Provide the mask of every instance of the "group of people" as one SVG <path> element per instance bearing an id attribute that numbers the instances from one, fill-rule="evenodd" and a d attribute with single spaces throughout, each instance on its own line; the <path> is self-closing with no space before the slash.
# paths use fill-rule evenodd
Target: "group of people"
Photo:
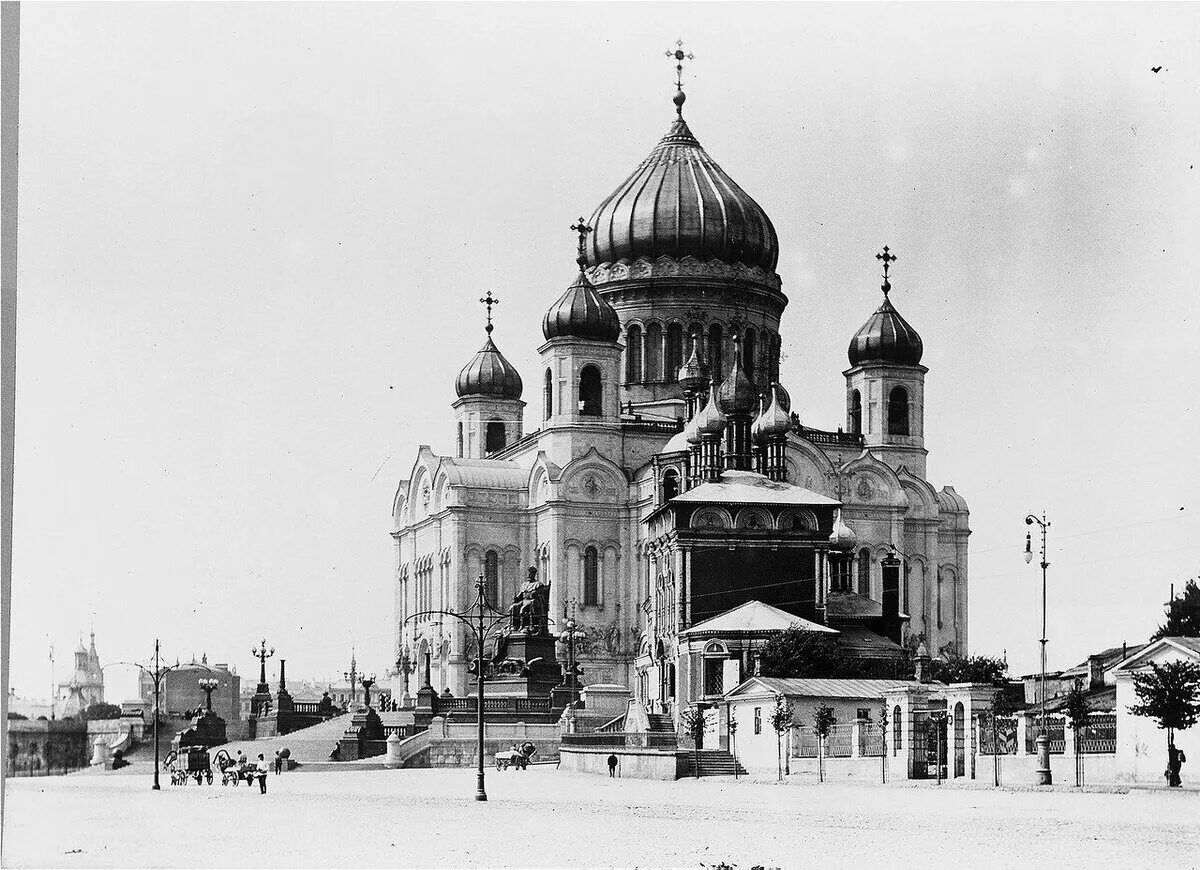
<path id="1" fill-rule="evenodd" d="M 255 770 L 255 777 L 258 781 L 261 794 L 266 794 L 267 789 L 266 784 L 268 776 L 273 766 L 275 775 L 279 775 L 285 767 L 285 750 L 276 750 L 273 762 L 268 762 L 263 753 L 259 753 L 254 764 Z M 240 748 L 237 752 L 236 761 L 239 769 L 245 766 L 248 762 L 247 757 Z"/>

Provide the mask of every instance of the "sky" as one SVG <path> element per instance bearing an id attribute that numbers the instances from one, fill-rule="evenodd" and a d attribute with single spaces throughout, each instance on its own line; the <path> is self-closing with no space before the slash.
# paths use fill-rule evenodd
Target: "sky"
<path id="1" fill-rule="evenodd" d="M 590 214 L 664 135 L 672 119 L 673 65 L 663 54 L 681 37 L 695 58 L 685 73 L 687 122 L 710 154 L 773 218 L 785 294 L 782 379 L 804 424 L 831 429 L 843 423 L 846 344 L 879 302 L 876 252 L 886 243 L 895 254 L 892 301 L 924 338 L 929 479 L 954 486 L 970 505 L 969 651 L 1006 656 L 1016 674 L 1037 669 L 1041 572 L 1022 560 L 1028 511 L 1050 518 L 1047 630 L 1051 668 L 1070 666 L 1095 649 L 1141 641 L 1159 624 L 1170 587 L 1198 574 L 1200 317 L 1200 6 L 1181 4 L 422 5 L 25 3 L 22 13 L 18 371 L 11 683 L 22 696 L 47 697 L 53 676 L 65 678 L 76 642 L 94 625 L 102 661 L 146 661 L 158 636 L 169 660 L 203 654 L 255 676 L 251 646 L 265 638 L 294 678 L 333 679 L 347 669 L 353 646 L 360 666 L 383 675 L 392 652 L 390 501 L 421 443 L 451 452 L 453 377 L 484 340 L 481 295 L 497 295 L 495 342 L 533 384 L 542 313 L 575 276 L 573 220 Z M 134 696 L 135 671 L 118 663 L 106 671 L 110 702 Z"/>

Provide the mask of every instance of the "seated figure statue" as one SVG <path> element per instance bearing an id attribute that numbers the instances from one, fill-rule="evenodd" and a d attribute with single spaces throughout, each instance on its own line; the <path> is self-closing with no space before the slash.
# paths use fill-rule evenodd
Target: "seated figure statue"
<path id="1" fill-rule="evenodd" d="M 548 581 L 539 581 L 537 567 L 529 567 L 527 579 L 518 592 L 509 608 L 510 628 L 512 632 L 523 631 L 530 634 L 545 633 L 548 629 L 548 614 L 550 585 Z"/>

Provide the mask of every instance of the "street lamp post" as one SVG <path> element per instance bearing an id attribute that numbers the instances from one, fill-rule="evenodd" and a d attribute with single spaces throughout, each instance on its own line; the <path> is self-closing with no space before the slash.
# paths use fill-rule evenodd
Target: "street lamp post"
<path id="1" fill-rule="evenodd" d="M 1039 524 L 1041 532 L 1041 557 L 1040 564 L 1042 575 L 1042 627 L 1040 665 L 1040 714 L 1039 733 L 1036 739 L 1038 763 L 1037 775 L 1039 785 L 1052 785 L 1052 779 L 1049 755 L 1049 737 L 1046 730 L 1046 643 L 1047 569 L 1049 565 L 1047 558 L 1047 531 L 1051 524 L 1046 518 L 1044 511 L 1040 519 L 1032 513 L 1026 516 L 1025 521 L 1027 525 Z M 1031 531 L 1026 534 L 1025 560 L 1028 565 L 1033 559 Z"/>
<path id="2" fill-rule="evenodd" d="M 576 697 L 575 696 L 577 684 L 575 668 L 575 642 L 582 636 L 582 632 L 577 630 L 577 623 L 573 615 L 565 621 L 565 630 L 558 637 L 566 643 L 568 660 L 567 667 L 567 676 L 569 692 L 568 717 L 574 717 L 574 713 Z"/>
<path id="3" fill-rule="evenodd" d="M 363 675 L 360 680 L 360 684 L 364 687 L 364 703 L 365 707 L 370 708 L 370 688 L 376 683 L 376 678 L 374 674 L 369 675 Z"/>
<path id="4" fill-rule="evenodd" d="M 197 683 L 203 692 L 204 690 L 206 697 L 206 712 L 212 713 L 212 704 L 211 700 L 213 692 L 219 685 L 220 681 L 216 678 L 200 678 Z"/>

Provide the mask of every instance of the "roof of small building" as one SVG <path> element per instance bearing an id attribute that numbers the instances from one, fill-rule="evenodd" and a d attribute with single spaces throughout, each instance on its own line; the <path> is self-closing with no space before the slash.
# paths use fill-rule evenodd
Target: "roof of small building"
<path id="1" fill-rule="evenodd" d="M 680 633 L 684 635 L 717 634 L 782 631 L 794 626 L 802 630 L 838 634 L 836 630 L 802 618 L 760 601 L 753 600 L 695 625 Z"/>
<path id="2" fill-rule="evenodd" d="M 883 617 L 882 603 L 853 592 L 830 591 L 827 595 L 827 613 L 830 618 L 873 619 Z"/>
<path id="3" fill-rule="evenodd" d="M 860 657 L 873 658 L 893 658 L 898 656 L 903 652 L 903 648 L 890 638 L 864 628 L 843 628 L 838 639 L 838 646 L 840 651 Z"/>
<path id="4" fill-rule="evenodd" d="M 754 472 L 729 470 L 722 473 L 720 480 L 699 485 L 676 497 L 673 502 L 797 505 L 840 505 L 839 501 L 789 483 L 772 481 L 765 476 Z"/>
<path id="5" fill-rule="evenodd" d="M 1113 667 L 1113 671 L 1131 671 L 1143 666 L 1145 660 L 1149 659 L 1155 652 L 1164 647 L 1171 647 L 1195 659 L 1200 661 L 1200 638 L 1188 637 L 1162 637 L 1145 645 L 1137 652 L 1130 655 Z"/>
<path id="6" fill-rule="evenodd" d="M 755 694 L 757 690 L 790 697 L 840 698 L 844 699 L 869 698 L 881 698 L 887 691 L 919 684 L 912 680 L 859 679 L 782 678 L 755 676 L 748 679 L 726 694 L 727 698 Z"/>

